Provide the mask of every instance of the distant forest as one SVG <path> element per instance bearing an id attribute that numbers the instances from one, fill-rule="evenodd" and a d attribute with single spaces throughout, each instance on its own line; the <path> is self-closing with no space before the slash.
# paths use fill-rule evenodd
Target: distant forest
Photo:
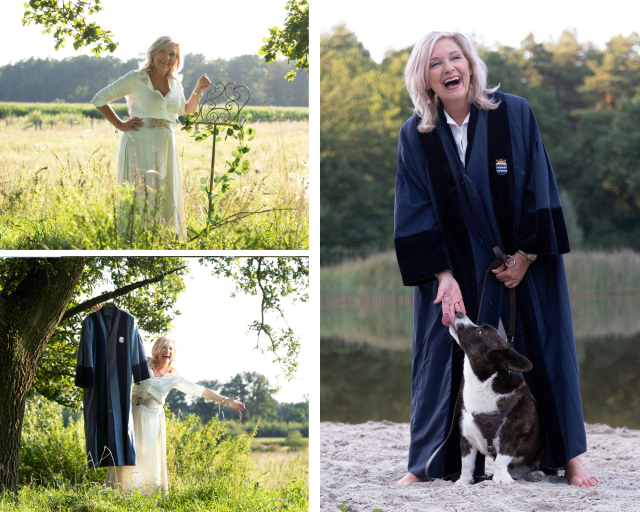
<path id="1" fill-rule="evenodd" d="M 113 57 L 76 56 L 62 60 L 33 58 L 0 67 L 0 102 L 48 102 L 61 101 L 71 103 L 89 102 L 98 91 L 137 67 L 140 59 L 132 59 L 125 62 Z M 183 84 L 186 96 L 190 95 L 199 77 L 206 73 L 213 82 L 231 82 L 249 87 L 251 95 L 248 105 L 297 106 L 308 106 L 308 76 L 301 72 L 292 83 L 282 77 L 295 66 L 284 61 L 278 61 L 267 65 L 259 55 L 245 55 L 228 59 L 207 60 L 202 54 L 187 54 L 184 59 Z"/>
<path id="2" fill-rule="evenodd" d="M 565 31 L 556 42 L 537 42 L 530 34 L 518 48 L 503 46 L 495 48 L 477 47 L 488 68 L 489 86 L 500 85 L 500 91 L 524 97 L 533 109 L 561 191 L 565 218 L 571 226 L 572 249 L 630 247 L 640 251 L 640 50 L 640 36 L 636 33 L 613 36 L 602 50 L 587 42 L 580 42 L 574 32 Z M 341 24 L 321 37 L 321 257 L 324 264 L 392 248 L 394 191 L 397 165 L 397 135 L 402 124 L 411 116 L 412 102 L 404 86 L 403 73 L 412 47 L 388 52 L 381 63 L 376 63 L 354 33 Z"/>

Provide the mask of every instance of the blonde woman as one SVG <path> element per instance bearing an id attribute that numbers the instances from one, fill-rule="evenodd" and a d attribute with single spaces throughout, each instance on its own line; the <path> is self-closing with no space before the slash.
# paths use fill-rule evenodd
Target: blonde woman
<path id="1" fill-rule="evenodd" d="M 185 97 L 180 74 L 183 64 L 179 45 L 168 36 L 161 36 L 152 43 L 140 68 L 132 71 L 97 93 L 91 101 L 116 130 L 122 132 L 118 162 L 117 184 L 131 183 L 136 197 L 121 205 L 121 215 L 125 222 L 121 229 L 126 229 L 132 216 L 143 215 L 157 215 L 165 225 L 172 226 L 182 240 L 187 237 L 180 173 L 174 135 L 178 115 L 195 112 L 203 90 L 212 84 L 205 74 L 200 77 L 193 92 L 187 101 Z M 108 103 L 126 96 L 130 119 L 122 121 Z"/>
<path id="2" fill-rule="evenodd" d="M 192 383 L 181 376 L 173 365 L 175 358 L 175 341 L 161 335 L 155 342 L 152 349 L 152 356 L 148 360 L 150 378 L 132 387 L 132 408 L 136 456 L 136 466 L 127 466 L 109 467 L 107 471 L 106 484 L 113 488 L 130 489 L 139 489 L 142 494 L 168 490 L 166 462 L 166 434 L 164 406 L 166 397 L 171 389 L 176 388 L 187 394 L 208 399 L 226 406 L 235 411 L 243 411 L 246 407 L 238 401 L 238 397 L 226 398 L 205 387 Z M 98 310 L 101 306 L 95 306 L 94 311 Z"/>
<path id="3" fill-rule="evenodd" d="M 455 404 L 463 373 L 463 353 L 452 340 L 447 326 L 458 312 L 498 328 L 513 328 L 513 347 L 533 363 L 533 369 L 523 375 L 536 400 L 546 438 L 543 467 L 563 469 L 570 484 L 588 488 L 599 482 L 584 470 L 580 456 L 587 449 L 568 289 L 562 254 L 569 252 L 568 237 L 553 171 L 530 106 L 524 99 L 487 88 L 487 68 L 468 39 L 460 33 L 431 32 L 414 46 L 405 71 L 405 83 L 414 104 L 414 114 L 402 127 L 399 134 L 398 169 L 395 192 L 395 248 L 404 285 L 414 287 L 411 440 L 407 474 L 394 485 L 410 485 L 428 477 L 454 477 L 461 472 L 461 455 L 468 456 L 474 448 L 462 443 L 458 427 L 444 444 L 455 414 Z M 473 454 L 475 469 L 467 462 L 459 483 L 469 484 L 474 475 L 484 476 L 484 457 Z M 439 446 L 444 446 L 430 462 L 429 475 L 425 474 L 426 465 Z M 500 264 L 491 275 L 487 270 L 498 260 Z M 510 300 L 511 290 L 515 291 L 515 312 Z"/>

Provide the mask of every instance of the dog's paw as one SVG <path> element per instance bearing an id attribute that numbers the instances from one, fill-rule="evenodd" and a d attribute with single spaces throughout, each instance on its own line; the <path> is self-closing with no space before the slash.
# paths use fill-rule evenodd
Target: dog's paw
<path id="1" fill-rule="evenodd" d="M 455 485 L 460 486 L 464 486 L 473 484 L 474 480 L 472 476 L 470 479 L 469 479 L 462 477 L 455 482 Z"/>
<path id="2" fill-rule="evenodd" d="M 492 480 L 497 483 L 500 484 L 514 484 L 515 480 L 507 473 L 505 474 L 494 474 Z"/>

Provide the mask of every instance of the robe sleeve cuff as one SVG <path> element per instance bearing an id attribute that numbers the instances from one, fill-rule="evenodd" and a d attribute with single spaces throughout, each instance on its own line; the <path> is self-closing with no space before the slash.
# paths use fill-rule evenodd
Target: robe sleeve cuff
<path id="1" fill-rule="evenodd" d="M 94 375 L 93 368 L 85 367 L 81 366 L 77 366 L 76 370 L 75 385 L 82 388 L 89 388 L 94 387 Z"/>
<path id="2" fill-rule="evenodd" d="M 520 240 L 514 242 L 516 247 L 526 253 L 533 254 L 540 256 L 554 256 L 569 253 L 570 251 L 568 235 L 561 206 L 557 208 L 545 208 L 537 210 L 535 214 L 531 213 L 524 213 L 522 219 L 522 231 L 523 235 Z"/>
<path id="3" fill-rule="evenodd" d="M 404 286 L 416 286 L 428 283 L 436 279 L 435 274 L 447 270 L 453 270 L 440 230 L 430 230 L 394 239 L 397 259 Z"/>
<path id="4" fill-rule="evenodd" d="M 147 361 L 141 364 L 136 364 L 132 366 L 132 374 L 135 384 L 139 384 L 143 381 L 151 378 L 149 371 Z"/>

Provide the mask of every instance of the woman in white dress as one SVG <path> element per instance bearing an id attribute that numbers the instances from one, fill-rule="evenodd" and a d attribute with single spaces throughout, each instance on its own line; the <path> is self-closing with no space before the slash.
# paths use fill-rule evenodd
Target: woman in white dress
<path id="1" fill-rule="evenodd" d="M 97 93 L 91 102 L 116 129 L 122 133 L 118 161 L 117 184 L 130 183 L 133 197 L 121 203 L 120 231 L 133 236 L 134 218 L 159 217 L 162 223 L 173 227 L 181 239 L 186 239 L 187 235 L 177 149 L 174 137 L 177 116 L 197 111 L 201 91 L 211 86 L 211 81 L 204 75 L 200 77 L 190 98 L 186 102 L 180 74 L 183 64 L 180 53 L 180 46 L 168 36 L 162 36 L 151 45 L 140 68 L 132 71 Z M 122 121 L 108 103 L 126 96 L 130 119 Z"/>
<path id="2" fill-rule="evenodd" d="M 139 489 L 142 494 L 148 494 L 159 491 L 166 492 L 168 488 L 166 461 L 166 434 L 164 404 L 169 391 L 174 387 L 187 394 L 205 398 L 224 405 L 239 412 L 245 409 L 244 405 L 238 401 L 238 397 L 226 398 L 205 387 L 195 384 L 181 377 L 172 365 L 175 358 L 175 341 L 163 336 L 157 339 L 152 348 L 152 357 L 148 359 L 150 378 L 132 387 L 132 409 L 136 454 L 136 466 L 108 467 L 105 484 L 113 488 L 120 488 L 124 490 Z"/>

